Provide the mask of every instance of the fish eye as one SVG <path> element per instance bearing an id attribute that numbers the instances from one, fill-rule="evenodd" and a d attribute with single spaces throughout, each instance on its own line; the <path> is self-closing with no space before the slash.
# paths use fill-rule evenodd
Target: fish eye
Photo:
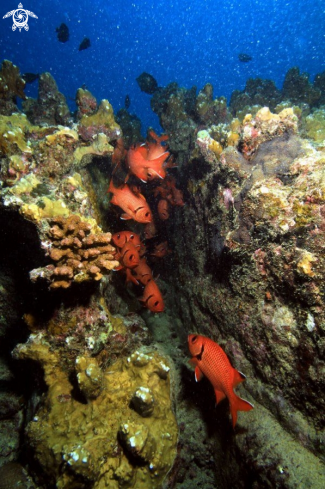
<path id="1" fill-rule="evenodd" d="M 197 335 L 195 335 L 191 338 L 191 342 L 193 343 L 196 342 L 197 339 Z"/>
<path id="2" fill-rule="evenodd" d="M 145 213 L 145 217 L 147 217 L 151 214 L 148 212 L 147 212 Z"/>
<path id="3" fill-rule="evenodd" d="M 159 301 L 156 301 L 154 304 L 154 306 L 158 306 L 159 305 Z"/>
<path id="4" fill-rule="evenodd" d="M 135 236 L 134 235 L 130 235 L 130 239 L 134 239 Z"/>
<path id="5" fill-rule="evenodd" d="M 132 254 L 129 256 L 130 260 L 133 260 L 134 258 L 134 254 Z"/>

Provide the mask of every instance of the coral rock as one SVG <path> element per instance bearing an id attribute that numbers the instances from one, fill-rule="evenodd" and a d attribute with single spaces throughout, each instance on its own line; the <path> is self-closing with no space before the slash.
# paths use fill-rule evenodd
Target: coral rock
<path id="1" fill-rule="evenodd" d="M 78 109 L 77 116 L 79 120 L 83 115 L 91 115 L 95 113 L 97 109 L 97 101 L 95 97 L 87 89 L 79 88 L 77 91 L 76 98 L 76 102 Z"/>
<path id="2" fill-rule="evenodd" d="M 103 374 L 97 362 L 96 358 L 84 357 L 77 357 L 76 362 L 77 378 L 78 382 L 81 392 L 85 395 L 86 399 L 96 399 L 102 391 L 103 387 Z"/>
<path id="3" fill-rule="evenodd" d="M 78 282 L 89 280 L 99 280 L 108 272 L 118 266 L 118 262 L 114 259 L 115 249 L 110 243 L 111 239 L 111 233 L 92 232 L 92 225 L 88 222 L 83 221 L 79 216 L 73 214 L 68 217 L 57 217 L 51 220 L 52 225 L 48 231 L 49 243 L 49 256 L 56 264 L 51 275 L 47 266 L 47 274 L 43 268 L 31 271 L 30 277 L 35 281 L 38 277 L 52 280 L 50 288 L 68 288 L 73 281 Z"/>
<path id="4" fill-rule="evenodd" d="M 10 115 L 18 110 L 16 103 L 16 96 L 24 100 L 27 99 L 24 92 L 25 82 L 20 75 L 19 68 L 12 63 L 12 62 L 8 60 L 4 60 L 1 67 L 0 74 L 0 114 L 6 115 Z"/>
<path id="5" fill-rule="evenodd" d="M 57 124 L 68 125 L 71 121 L 71 115 L 65 98 L 63 94 L 59 92 L 56 82 L 50 73 L 42 73 L 39 78 L 39 82 L 38 99 L 36 100 L 29 98 L 23 104 L 23 108 L 29 119 L 33 124 L 40 125 L 48 124 L 49 125 L 53 125 Z"/>
<path id="6" fill-rule="evenodd" d="M 148 417 L 152 415 L 154 408 L 154 401 L 152 393 L 149 388 L 140 386 L 135 392 L 131 400 L 131 404 L 135 411 L 143 417 Z"/>
<path id="7" fill-rule="evenodd" d="M 48 388 L 44 398 L 44 403 L 35 414 L 27 429 L 27 435 L 29 446 L 42 472 L 44 487 L 52 485 L 58 487 L 74 487 L 78 485 L 81 477 L 86 487 L 128 488 L 139 487 L 156 489 L 160 488 L 175 459 L 178 430 L 172 410 L 169 389 L 169 378 L 161 379 L 156 372 L 159 363 L 166 361 L 154 351 L 146 354 L 138 352 L 128 359 L 119 359 L 106 371 L 100 372 L 94 358 L 80 357 L 77 361 L 78 381 L 82 391 L 88 395 L 88 403 L 81 402 L 71 395 L 72 388 L 71 379 L 63 369 L 58 352 L 53 352 L 42 336 L 31 336 L 28 342 L 15 348 L 14 358 L 31 359 L 41 364 L 44 370 L 44 378 Z M 140 383 L 151 391 L 159 407 L 150 417 L 142 417 L 129 407 L 130 400 Z M 138 365 L 135 360 L 141 356 L 146 359 L 146 364 Z"/>

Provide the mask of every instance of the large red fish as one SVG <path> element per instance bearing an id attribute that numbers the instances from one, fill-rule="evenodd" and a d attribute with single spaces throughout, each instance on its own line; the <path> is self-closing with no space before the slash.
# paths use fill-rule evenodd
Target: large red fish
<path id="1" fill-rule="evenodd" d="M 215 392 L 217 404 L 226 397 L 229 401 L 233 427 L 235 427 L 237 420 L 237 411 L 250 411 L 254 407 L 252 404 L 236 395 L 233 389 L 240 383 L 245 380 L 245 376 L 240 372 L 232 367 L 226 354 L 220 346 L 209 338 L 191 333 L 188 337 L 189 350 L 193 357 L 189 362 L 195 366 L 195 375 L 196 381 L 200 381 L 205 374 L 213 386 Z"/>
<path id="2" fill-rule="evenodd" d="M 114 194 L 110 202 L 122 208 L 125 213 L 120 217 L 123 219 L 133 219 L 138 222 L 144 223 L 148 223 L 152 221 L 152 215 L 148 204 L 145 198 L 141 194 L 135 195 L 129 188 L 127 184 L 125 184 L 120 188 L 115 188 L 111 179 L 108 191 Z"/>
<path id="3" fill-rule="evenodd" d="M 166 140 L 168 136 L 159 137 L 151 130 L 150 135 L 156 142 L 148 142 L 145 144 L 137 145 L 130 148 L 127 154 L 127 163 L 130 171 L 136 176 L 144 182 L 158 177 L 163 179 L 166 175 L 165 169 L 163 167 L 169 155 L 169 153 L 161 143 Z"/>
<path id="4" fill-rule="evenodd" d="M 148 168 L 147 163 L 147 149 L 145 145 L 141 145 L 139 146 L 132 147 L 128 150 L 127 157 L 127 163 L 130 171 L 141 180 L 146 183 L 148 179 L 147 168 Z"/>
<path id="5" fill-rule="evenodd" d="M 146 307 L 152 312 L 162 312 L 164 309 L 164 304 L 162 296 L 160 291 L 157 285 L 154 280 L 150 280 L 147 284 L 144 289 L 142 298 L 139 299 L 144 305 Z"/>

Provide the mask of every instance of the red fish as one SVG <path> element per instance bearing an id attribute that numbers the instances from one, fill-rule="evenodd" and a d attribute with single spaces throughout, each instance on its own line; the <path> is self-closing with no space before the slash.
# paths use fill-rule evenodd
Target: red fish
<path id="1" fill-rule="evenodd" d="M 169 205 L 167 200 L 165 199 L 160 199 L 157 207 L 159 217 L 163 220 L 167 220 L 169 217 Z"/>
<path id="2" fill-rule="evenodd" d="M 114 233 L 112 236 L 112 240 L 115 245 L 119 248 L 122 248 L 125 244 L 127 242 L 132 242 L 135 246 L 139 246 L 139 248 L 141 244 L 141 240 L 139 235 L 130 231 L 122 231 L 118 233 Z"/>
<path id="3" fill-rule="evenodd" d="M 161 258 L 165 256 L 168 253 L 170 253 L 170 251 L 168 248 L 168 242 L 166 241 L 163 242 L 155 245 L 154 251 L 150 255 L 158 258 Z"/>
<path id="4" fill-rule="evenodd" d="M 139 285 L 139 282 L 133 274 L 133 270 L 135 269 L 125 268 L 124 270 L 126 274 L 126 283 L 131 282 L 132 282 L 137 285 Z"/>
<path id="5" fill-rule="evenodd" d="M 127 161 L 130 171 L 142 181 L 146 183 L 148 179 L 147 168 L 148 168 L 147 163 L 147 149 L 145 145 L 138 146 L 132 147 L 128 150 L 127 157 Z"/>
<path id="6" fill-rule="evenodd" d="M 140 259 L 138 250 L 136 246 L 131 242 L 127 242 L 122 248 L 118 254 L 116 254 L 116 259 L 120 260 L 120 264 L 128 268 L 133 268 L 139 265 Z"/>
<path id="7" fill-rule="evenodd" d="M 146 285 L 149 281 L 153 279 L 152 272 L 145 259 L 146 258 L 142 258 L 137 266 L 133 269 L 135 278 L 144 285 Z"/>
<path id="8" fill-rule="evenodd" d="M 145 144 L 137 145 L 130 148 L 127 154 L 127 163 L 130 171 L 141 180 L 145 182 L 154 178 L 165 178 L 166 173 L 163 167 L 164 164 L 169 155 L 169 151 L 166 151 L 166 147 L 161 144 L 161 142 L 169 138 L 166 136 L 158 137 L 153 131 L 149 134 L 156 142 L 148 142 Z"/>
<path id="9" fill-rule="evenodd" d="M 139 299 L 144 305 L 146 307 L 152 312 L 162 312 L 164 309 L 164 304 L 162 296 L 160 291 L 155 281 L 151 279 L 147 284 L 144 289 L 142 298 Z"/>
<path id="10" fill-rule="evenodd" d="M 163 181 L 161 185 L 156 187 L 154 191 L 154 196 L 158 197 L 159 193 L 161 197 L 168 200 L 170 204 L 178 206 L 183 206 L 184 204 L 183 198 L 183 194 L 181 190 L 176 188 L 175 183 L 175 178 L 171 176 L 167 176 L 167 178 Z"/>
<path id="11" fill-rule="evenodd" d="M 120 217 L 123 219 L 133 219 L 138 222 L 147 223 L 152 221 L 152 215 L 148 204 L 145 198 L 141 194 L 135 195 L 129 188 L 127 184 L 125 184 L 120 188 L 115 188 L 111 179 L 108 191 L 114 194 L 110 202 L 120 207 L 126 212 Z"/>
<path id="12" fill-rule="evenodd" d="M 252 404 L 236 395 L 233 389 L 240 383 L 245 380 L 245 376 L 240 372 L 232 367 L 226 354 L 220 346 L 209 338 L 198 335 L 192 334 L 188 336 L 188 342 L 190 353 L 194 356 L 189 362 L 195 366 L 195 377 L 196 381 L 200 381 L 204 374 L 213 386 L 215 392 L 217 404 L 226 397 L 229 401 L 233 427 L 235 427 L 237 420 L 237 411 L 250 411 L 254 407 Z"/>
<path id="13" fill-rule="evenodd" d="M 157 232 L 154 221 L 151 222 L 147 224 L 146 225 L 144 229 L 144 235 L 146 240 L 155 237 L 157 234 Z"/>
<path id="14" fill-rule="evenodd" d="M 184 206 L 183 196 L 183 192 L 179 189 L 177 189 L 174 185 L 172 188 L 172 199 L 171 203 L 174 205 L 179 206 Z"/>

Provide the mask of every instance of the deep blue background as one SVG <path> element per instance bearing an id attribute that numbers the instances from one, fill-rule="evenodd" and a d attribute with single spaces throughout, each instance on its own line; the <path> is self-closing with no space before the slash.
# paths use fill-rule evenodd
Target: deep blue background
<path id="1" fill-rule="evenodd" d="M 213 83 L 215 96 L 229 96 L 234 89 L 243 89 L 249 76 L 273 79 L 281 89 L 285 74 L 290 67 L 298 66 L 301 71 L 308 72 L 312 82 L 315 75 L 325 70 L 325 0 L 218 0 L 149 0 L 143 1 L 113 0 L 46 1 L 22 0 L 23 8 L 36 14 L 39 19 L 29 18 L 29 31 L 12 31 L 12 18 L 1 19 L 7 12 L 17 8 L 19 0 L 0 0 L 0 50 L 1 58 L 9 59 L 19 66 L 22 73 L 49 71 L 54 77 L 60 89 L 69 100 L 71 110 L 75 107 L 73 101 L 77 88 L 85 83 L 98 99 L 107 98 L 112 104 L 115 111 L 124 106 L 125 95 L 129 94 L 131 99 L 130 112 L 135 113 L 141 118 L 145 127 L 150 124 L 159 129 L 157 119 L 150 109 L 150 96 L 140 92 L 135 78 L 144 71 L 151 73 L 162 87 L 175 80 L 180 85 L 189 88 L 195 84 L 200 90 L 207 82 Z M 55 30 L 63 21 L 70 29 L 70 40 L 64 44 L 58 42 Z M 91 39 L 91 48 L 80 52 L 77 48 L 85 35 Z M 248 53 L 254 59 L 248 63 L 242 63 L 237 59 L 240 52 Z M 37 85 L 27 87 L 26 94 L 35 97 Z"/>

